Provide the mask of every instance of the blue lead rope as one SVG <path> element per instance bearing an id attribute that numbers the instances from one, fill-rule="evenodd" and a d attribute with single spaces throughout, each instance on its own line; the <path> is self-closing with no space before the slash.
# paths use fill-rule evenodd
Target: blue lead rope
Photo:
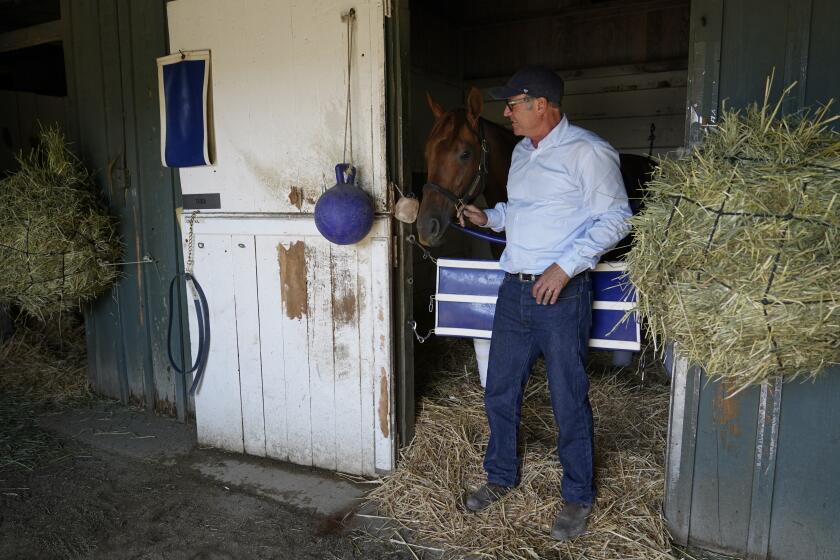
<path id="1" fill-rule="evenodd" d="M 188 370 L 182 369 L 177 365 L 173 355 L 171 343 L 174 312 L 175 294 L 174 294 L 176 282 L 181 275 L 176 275 L 170 283 L 169 298 L 169 320 L 167 344 L 168 356 L 172 367 L 180 374 L 184 376 L 196 372 L 193 382 L 189 390 L 189 395 L 194 396 L 195 392 L 201 381 L 208 359 L 210 343 L 210 323 L 209 308 L 205 294 L 197 280 L 189 273 L 184 273 L 185 283 L 192 282 L 199 336 L 198 349 L 195 364 Z"/>
<path id="2" fill-rule="evenodd" d="M 506 244 L 506 239 L 479 231 L 460 226 L 461 225 L 454 220 L 449 224 L 457 230 L 477 238 L 485 240 L 494 243 L 504 245 Z"/>

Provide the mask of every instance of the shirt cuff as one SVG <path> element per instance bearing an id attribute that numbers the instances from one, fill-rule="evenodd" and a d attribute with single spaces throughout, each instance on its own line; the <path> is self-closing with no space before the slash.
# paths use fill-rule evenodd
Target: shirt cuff
<path id="1" fill-rule="evenodd" d="M 487 223 L 481 227 L 489 228 L 495 231 L 499 232 L 504 230 L 504 223 L 501 214 L 497 209 L 489 208 L 484 210 L 487 217 Z"/>
<path id="2" fill-rule="evenodd" d="M 582 272 L 591 269 L 592 265 L 582 261 L 569 258 L 560 258 L 556 262 L 570 278 L 573 278 Z"/>

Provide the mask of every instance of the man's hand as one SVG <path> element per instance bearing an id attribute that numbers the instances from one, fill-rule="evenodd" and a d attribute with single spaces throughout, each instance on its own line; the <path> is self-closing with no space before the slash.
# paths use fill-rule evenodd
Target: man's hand
<path id="1" fill-rule="evenodd" d="M 472 223 L 479 226 L 483 226 L 487 224 L 488 218 L 485 212 L 472 204 L 465 206 L 458 217 L 459 222 L 462 227 L 465 227 L 464 216 Z"/>
<path id="2" fill-rule="evenodd" d="M 554 263 L 548 267 L 534 284 L 532 291 L 532 295 L 536 299 L 538 304 L 546 305 L 555 303 L 564 287 L 568 284 L 570 278 L 567 274 L 558 264 Z"/>

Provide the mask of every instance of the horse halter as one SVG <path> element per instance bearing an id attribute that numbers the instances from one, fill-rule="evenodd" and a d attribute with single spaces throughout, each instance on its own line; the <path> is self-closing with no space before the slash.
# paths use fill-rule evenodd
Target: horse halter
<path id="1" fill-rule="evenodd" d="M 487 156 L 489 152 L 483 128 L 483 121 L 479 117 L 478 128 L 478 135 L 480 143 L 481 152 L 478 169 L 472 181 L 463 196 L 459 197 L 451 191 L 446 189 L 435 183 L 427 182 L 422 188 L 423 191 L 430 190 L 439 193 L 452 203 L 455 208 L 456 216 L 460 215 L 464 208 L 475 200 L 484 190 L 486 185 L 487 167 Z"/>

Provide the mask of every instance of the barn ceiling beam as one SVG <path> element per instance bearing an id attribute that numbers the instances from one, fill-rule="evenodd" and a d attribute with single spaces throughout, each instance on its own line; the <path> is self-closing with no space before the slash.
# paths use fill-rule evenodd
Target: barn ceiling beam
<path id="1" fill-rule="evenodd" d="M 475 31 L 493 27 L 506 26 L 542 20 L 549 18 L 566 18 L 580 20 L 612 18 L 689 6 L 691 0 L 644 0 L 636 2 L 616 1 L 550 10 L 544 10 L 537 12 L 531 12 L 519 17 L 513 14 L 464 22 L 462 30 L 469 31 Z"/>
<path id="2" fill-rule="evenodd" d="M 52 42 L 61 41 L 63 37 L 62 30 L 62 20 L 57 20 L 7 32 L 0 33 L 0 53 L 22 49 Z"/>
<path id="3" fill-rule="evenodd" d="M 666 72 L 687 69 L 687 60 L 682 58 L 656 61 L 651 61 L 642 63 L 595 67 L 591 68 L 571 69 L 553 68 L 565 81 L 585 79 L 608 78 L 620 76 L 630 76 L 634 75 Z M 465 83 L 480 88 L 492 87 L 506 83 L 511 75 L 499 75 L 501 76 L 465 77 Z"/>

